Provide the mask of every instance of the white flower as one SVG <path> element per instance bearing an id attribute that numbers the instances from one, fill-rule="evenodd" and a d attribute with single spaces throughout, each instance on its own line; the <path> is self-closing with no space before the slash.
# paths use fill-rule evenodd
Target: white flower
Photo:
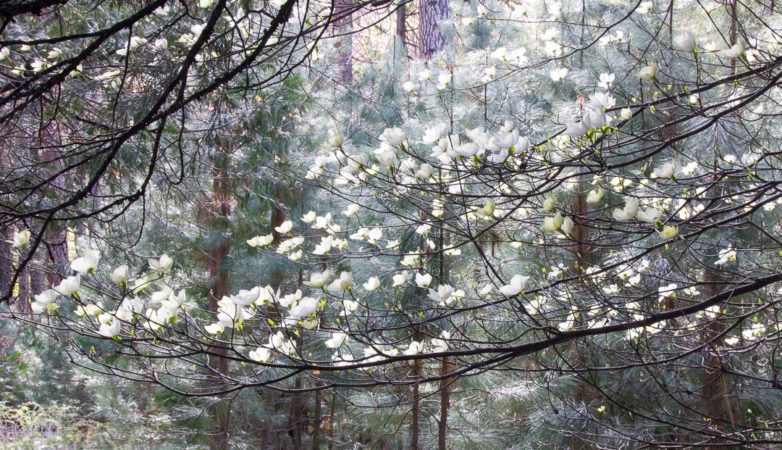
<path id="1" fill-rule="evenodd" d="M 112 318 L 110 323 L 101 323 L 98 331 L 103 337 L 113 338 L 118 335 L 121 329 L 121 323 L 116 317 Z"/>
<path id="2" fill-rule="evenodd" d="M 94 270 L 100 258 L 100 253 L 96 250 L 90 250 L 85 251 L 83 255 L 72 262 L 70 266 L 73 270 L 82 274 L 87 274 Z"/>
<path id="3" fill-rule="evenodd" d="M 430 274 L 420 273 L 416 273 L 415 278 L 416 285 L 421 288 L 428 288 L 432 281 L 432 277 Z"/>
<path id="4" fill-rule="evenodd" d="M 285 234 L 289 233 L 292 229 L 293 224 L 291 220 L 286 220 L 278 226 L 274 228 L 275 231 L 281 234 Z"/>
<path id="5" fill-rule="evenodd" d="M 84 310 L 86 314 L 92 316 L 96 316 L 100 315 L 103 310 L 101 302 L 97 304 L 90 304 L 85 307 Z"/>
<path id="6" fill-rule="evenodd" d="M 267 362 L 271 357 L 271 353 L 269 349 L 263 347 L 259 347 L 255 350 L 249 352 L 249 358 L 254 361 L 258 362 L 263 363 Z"/>
<path id="7" fill-rule="evenodd" d="M 405 133 L 398 126 L 393 128 L 386 128 L 383 132 L 379 137 L 379 140 L 393 147 L 400 145 L 405 139 Z"/>
<path id="8" fill-rule="evenodd" d="M 127 283 L 128 277 L 128 273 L 129 269 L 127 265 L 123 264 L 116 268 L 112 272 L 109 276 L 110 280 L 115 284 L 120 285 Z"/>
<path id="9" fill-rule="evenodd" d="M 569 235 L 572 230 L 574 226 L 574 223 L 571 217 L 565 217 L 560 229 L 565 235 Z"/>
<path id="10" fill-rule="evenodd" d="M 438 90 L 442 90 L 449 86 L 452 82 L 452 77 L 451 73 L 447 72 L 443 72 L 438 75 L 437 83 L 438 82 L 436 87 Z"/>
<path id="11" fill-rule="evenodd" d="M 645 14 L 649 12 L 652 8 L 653 6 L 653 2 L 651 1 L 642 1 L 636 10 L 639 14 Z"/>
<path id="12" fill-rule="evenodd" d="M 500 287 L 500 291 L 503 295 L 507 297 L 511 297 L 517 295 L 522 292 L 525 286 L 527 281 L 529 280 L 529 276 L 524 276 L 517 274 L 512 278 L 509 284 Z"/>
<path id="13" fill-rule="evenodd" d="M 405 271 L 400 273 L 393 275 L 393 283 L 392 287 L 400 286 L 406 284 L 409 280 L 409 271 Z"/>
<path id="14" fill-rule="evenodd" d="M 562 67 L 558 68 L 556 68 L 549 71 L 549 74 L 552 81 L 558 82 L 564 80 L 569 71 L 569 69 Z"/>
<path id="15" fill-rule="evenodd" d="M 563 218 L 560 212 L 557 211 L 554 216 L 545 217 L 544 219 L 543 230 L 551 232 L 559 230 L 563 223 Z"/>
<path id="16" fill-rule="evenodd" d="M 344 291 L 349 289 L 351 285 L 352 280 L 352 276 L 351 272 L 342 271 L 339 277 L 332 282 L 329 287 L 330 290 L 339 291 Z"/>
<path id="17" fill-rule="evenodd" d="M 321 288 L 327 284 L 331 276 L 330 272 L 327 270 L 319 273 L 313 272 L 310 276 L 310 281 L 304 281 L 304 284 L 310 287 L 315 288 Z"/>
<path id="18" fill-rule="evenodd" d="M 56 291 L 61 295 L 66 296 L 70 295 L 79 291 L 80 285 L 80 273 L 66 278 L 59 283 L 59 285 L 53 288 Z"/>
<path id="19" fill-rule="evenodd" d="M 34 301 L 42 306 L 47 306 L 55 301 L 59 294 L 55 289 L 49 289 L 39 294 L 35 295 Z"/>
<path id="20" fill-rule="evenodd" d="M 168 42 L 166 38 L 159 38 L 154 41 L 154 44 L 155 48 L 161 51 L 165 51 L 168 47 Z"/>
<path id="21" fill-rule="evenodd" d="M 365 290 L 369 291 L 373 291 L 377 289 L 380 285 L 380 282 L 378 277 L 371 277 L 362 285 Z"/>
<path id="22" fill-rule="evenodd" d="M 301 221 L 305 223 L 310 223 L 314 222 L 317 216 L 317 215 L 314 211 L 310 210 L 301 217 Z"/>
<path id="23" fill-rule="evenodd" d="M 414 83 L 411 81 L 409 80 L 402 84 L 402 87 L 406 92 L 411 93 L 414 91 L 415 87 Z"/>
<path id="24" fill-rule="evenodd" d="M 670 239 L 676 237 L 678 233 L 678 226 L 672 226 L 666 225 L 660 233 L 660 234 L 663 238 Z"/>
<path id="25" fill-rule="evenodd" d="M 662 215 L 662 211 L 651 207 L 649 207 L 638 211 L 636 216 L 638 220 L 651 224 L 655 223 L 660 219 Z"/>
<path id="26" fill-rule="evenodd" d="M 576 139 L 580 138 L 589 131 L 590 127 L 585 121 L 580 121 L 578 122 L 572 121 L 568 123 L 568 124 L 566 129 L 564 133 L 565 136 Z"/>
<path id="27" fill-rule="evenodd" d="M 328 146 L 332 148 L 337 148 L 341 147 L 344 143 L 344 138 L 340 133 L 336 133 L 329 137 L 328 142 Z"/>
<path id="28" fill-rule="evenodd" d="M 428 297 L 436 302 L 441 306 L 448 306 L 455 301 L 465 295 L 464 291 L 458 290 L 451 286 L 446 284 L 438 286 L 437 290 L 429 289 Z"/>
<path id="29" fill-rule="evenodd" d="M 601 201 L 606 191 L 601 187 L 599 186 L 595 189 L 589 191 L 587 195 L 586 202 L 591 204 L 598 203 Z"/>
<path id="30" fill-rule="evenodd" d="M 611 73 L 602 73 L 599 75 L 599 79 L 598 86 L 602 88 L 608 89 L 614 81 L 615 79 L 615 74 Z"/>
<path id="31" fill-rule="evenodd" d="M 657 65 L 654 61 L 648 65 L 640 69 L 636 76 L 641 79 L 655 79 L 657 70 Z"/>
<path id="32" fill-rule="evenodd" d="M 213 3 L 213 0 L 199 0 L 199 7 L 203 9 L 207 9 L 211 7 Z"/>
<path id="33" fill-rule="evenodd" d="M 403 351 L 403 355 L 409 356 L 418 354 L 419 353 L 423 351 L 424 347 L 423 343 L 422 342 L 412 341 L 409 345 L 408 349 Z"/>
<path id="34" fill-rule="evenodd" d="M 173 260 L 166 254 L 162 254 L 159 259 L 150 259 L 149 263 L 150 269 L 154 271 L 162 274 L 166 272 L 171 269 L 173 265 Z"/>
<path id="35" fill-rule="evenodd" d="M 218 334 L 222 333 L 224 331 L 225 327 L 221 322 L 216 322 L 218 323 L 213 323 L 208 325 L 204 327 L 204 329 L 207 333 L 215 335 Z"/>
<path id="36" fill-rule="evenodd" d="M 246 241 L 249 246 L 254 248 L 259 247 L 264 247 L 270 245 L 273 241 L 273 234 L 269 234 L 264 236 L 256 236 Z"/>
<path id="37" fill-rule="evenodd" d="M 673 37 L 673 41 L 674 47 L 679 50 L 687 52 L 691 52 L 695 49 L 696 45 L 693 35 L 690 31 L 686 31 Z"/>
<path id="38" fill-rule="evenodd" d="M 30 230 L 25 229 L 14 233 L 12 245 L 13 248 L 18 248 L 23 247 L 28 244 L 31 236 Z"/>
<path id="39" fill-rule="evenodd" d="M 652 175 L 655 178 L 672 178 L 675 172 L 676 165 L 675 162 L 669 162 L 655 168 Z"/>
<path id="40" fill-rule="evenodd" d="M 721 265 L 725 264 L 729 262 L 735 262 L 737 254 L 735 250 L 730 247 L 720 250 L 719 255 L 719 259 L 713 264 L 717 265 Z"/>
<path id="41" fill-rule="evenodd" d="M 632 119 L 633 113 L 631 108 L 627 107 L 626 108 L 622 108 L 620 112 L 620 119 L 624 121 L 626 121 Z"/>
<path id="42" fill-rule="evenodd" d="M 760 323 L 753 323 L 749 329 L 742 330 L 742 335 L 744 339 L 751 340 L 756 340 L 759 338 L 763 337 L 763 335 L 766 331 L 766 327 Z"/>
<path id="43" fill-rule="evenodd" d="M 625 206 L 621 209 L 618 208 L 614 210 L 613 215 L 614 219 L 622 221 L 627 221 L 631 220 L 636 216 L 638 209 L 639 201 L 635 198 L 630 198 L 626 200 Z"/>
<path id="44" fill-rule="evenodd" d="M 436 353 L 440 353 L 445 352 L 448 350 L 448 345 L 446 341 L 442 339 L 437 338 L 433 338 L 431 341 L 432 348 L 432 352 Z"/>
<path id="45" fill-rule="evenodd" d="M 312 315 L 317 309 L 319 302 L 317 299 L 310 297 L 303 297 L 299 302 L 294 308 L 290 310 L 289 318 L 286 322 L 290 323 L 292 318 L 294 322 L 295 321 L 303 319 Z"/>
<path id="46" fill-rule="evenodd" d="M 341 347 L 346 341 L 348 337 L 346 333 L 333 333 L 330 339 L 325 342 L 326 347 L 334 349 Z"/>
<path id="47" fill-rule="evenodd" d="M 745 49 L 744 43 L 741 40 L 733 45 L 729 48 L 718 52 L 719 56 L 727 58 L 738 58 L 744 53 Z"/>
<path id="48" fill-rule="evenodd" d="M 554 198 L 552 197 L 547 197 L 544 201 L 542 206 L 541 211 L 553 211 L 554 209 Z"/>
<path id="49" fill-rule="evenodd" d="M 10 52 L 10 49 L 7 47 L 2 47 L 4 48 L 0 49 L 0 61 L 4 60 L 5 59 L 9 56 Z"/>

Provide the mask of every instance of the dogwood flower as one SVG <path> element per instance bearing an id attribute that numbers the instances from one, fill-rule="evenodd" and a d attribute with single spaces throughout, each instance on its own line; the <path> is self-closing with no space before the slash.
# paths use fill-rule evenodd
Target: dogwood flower
<path id="1" fill-rule="evenodd" d="M 544 219 L 543 230 L 551 232 L 559 230 L 563 223 L 563 218 L 560 212 L 558 210 L 554 216 L 545 217 Z"/>
<path id="2" fill-rule="evenodd" d="M 362 285 L 365 290 L 369 291 L 373 291 L 377 289 L 380 285 L 380 282 L 378 277 L 371 277 Z"/>
<path id="3" fill-rule="evenodd" d="M 30 242 L 31 232 L 26 229 L 14 233 L 12 245 L 13 248 L 20 248 L 25 246 Z"/>
<path id="4" fill-rule="evenodd" d="M 256 236 L 246 241 L 249 246 L 254 248 L 259 247 L 264 247 L 270 245 L 273 241 L 273 234 L 269 234 L 264 236 Z"/>
<path id="5" fill-rule="evenodd" d="M 733 45 L 729 48 L 718 52 L 717 54 L 722 57 L 729 58 L 739 58 L 743 54 L 745 50 L 745 44 L 741 41 L 739 41 Z"/>
<path id="6" fill-rule="evenodd" d="M 89 249 L 91 250 L 86 250 L 82 256 L 74 260 L 70 265 L 71 269 L 82 274 L 87 274 L 92 272 L 95 268 L 100 258 L 100 253 L 96 250 Z"/>
<path id="7" fill-rule="evenodd" d="M 433 289 L 429 289 L 428 296 L 430 299 L 436 302 L 441 306 L 448 306 L 459 298 L 463 297 L 466 294 L 461 290 L 457 290 L 453 287 L 444 283 L 443 285 L 438 286 L 437 290 Z"/>
<path id="8" fill-rule="evenodd" d="M 676 237 L 678 233 L 678 226 L 672 226 L 666 225 L 660 233 L 660 234 L 663 238 L 670 239 Z"/>
<path id="9" fill-rule="evenodd" d="M 289 311 L 289 318 L 285 321 L 288 323 L 294 322 L 303 319 L 312 315 L 318 308 L 319 300 L 311 297 L 303 297 L 294 308 Z"/>
<path id="10" fill-rule="evenodd" d="M 615 79 L 615 74 L 611 73 L 602 73 L 599 75 L 599 79 L 598 86 L 602 88 L 608 89 L 614 81 Z"/>
<path id="11" fill-rule="evenodd" d="M 655 168 L 652 175 L 655 178 L 672 178 L 674 174 L 676 166 L 674 162 L 669 162 Z"/>
<path id="12" fill-rule="evenodd" d="M 428 288 L 432 281 L 432 276 L 429 274 L 420 273 L 416 273 L 415 278 L 416 285 L 421 288 Z"/>
<path id="13" fill-rule="evenodd" d="M 509 284 L 500 287 L 500 291 L 504 296 L 508 297 L 512 297 L 522 292 L 526 284 L 530 277 L 517 274 L 512 277 Z"/>
<path id="14" fill-rule="evenodd" d="M 334 349 L 341 347 L 347 340 L 348 337 L 346 333 L 332 333 L 331 338 L 326 341 L 325 342 L 326 347 Z"/>
<path id="15" fill-rule="evenodd" d="M 312 210 L 310 210 L 301 217 L 301 221 L 305 223 L 310 223 L 314 222 L 317 216 L 316 212 Z"/>
<path id="16" fill-rule="evenodd" d="M 315 288 L 321 288 L 327 284 L 331 276 L 330 271 L 326 270 L 319 273 L 314 271 L 310 276 L 310 281 L 304 281 L 304 284 L 310 287 Z"/>
<path id="17" fill-rule="evenodd" d="M 565 217 L 561 227 L 561 231 L 566 235 L 569 235 L 572 230 L 574 226 L 574 224 L 573 220 L 569 217 Z"/>
<path id="18" fill-rule="evenodd" d="M 66 296 L 73 294 L 79 291 L 80 285 L 80 274 L 76 274 L 78 275 L 70 276 L 61 281 L 57 286 L 53 288 L 56 291 L 61 295 Z"/>
<path id="19" fill-rule="evenodd" d="M 166 272 L 171 269 L 173 265 L 173 260 L 166 254 L 162 254 L 159 259 L 150 259 L 149 263 L 150 269 L 154 271 L 162 274 Z"/>
<path id="20" fill-rule="evenodd" d="M 424 349 L 424 344 L 421 342 L 416 341 L 412 341 L 409 345 L 407 349 L 403 351 L 403 355 L 408 356 L 415 355 L 421 353 Z"/>
<path id="21" fill-rule="evenodd" d="M 99 328 L 98 333 L 104 337 L 113 338 L 119 334 L 121 330 L 121 322 L 116 317 L 112 317 L 110 323 L 101 323 Z"/>
<path id="22" fill-rule="evenodd" d="M 605 190 L 599 185 L 597 188 L 589 191 L 587 195 L 586 202 L 592 204 L 600 202 L 604 196 Z"/>
<path id="23" fill-rule="evenodd" d="M 654 61 L 648 65 L 640 69 L 636 76 L 641 79 L 656 79 L 657 65 Z"/>
<path id="24" fill-rule="evenodd" d="M 109 277 L 112 282 L 117 285 L 122 285 L 127 283 L 128 279 L 128 273 L 129 269 L 127 265 L 123 264 L 116 268 L 112 272 Z"/>
<path id="25" fill-rule="evenodd" d="M 49 289 L 34 296 L 34 301 L 44 307 L 55 302 L 56 298 L 60 295 L 59 292 L 53 289 Z"/>
<path id="26" fill-rule="evenodd" d="M 623 208 L 616 208 L 613 213 L 614 219 L 623 221 L 627 221 L 632 220 L 636 215 L 638 210 L 639 200 L 634 198 L 627 199 Z"/>
<path id="27" fill-rule="evenodd" d="M 722 249 L 719 253 L 719 259 L 713 264 L 717 265 L 721 265 L 725 264 L 729 262 L 735 262 L 737 254 L 735 250 L 730 247 L 726 249 Z"/>
<path id="28" fill-rule="evenodd" d="M 386 128 L 379 137 L 379 141 L 386 143 L 392 147 L 395 147 L 401 144 L 405 139 L 405 133 L 398 126 L 393 128 Z"/>
<path id="29" fill-rule="evenodd" d="M 259 347 L 255 350 L 249 352 L 249 358 L 254 361 L 258 362 L 263 363 L 267 362 L 271 357 L 271 353 L 269 349 L 263 347 Z"/>
<path id="30" fill-rule="evenodd" d="M 638 211 L 636 216 L 638 220 L 651 224 L 655 223 L 660 219 L 662 215 L 662 211 L 651 207 L 649 207 Z"/>
<path id="31" fill-rule="evenodd" d="M 558 68 L 550 69 L 549 74 L 552 81 L 557 82 L 564 80 L 569 71 L 570 70 L 564 67 L 560 67 Z"/>
<path id="32" fill-rule="evenodd" d="M 292 221 L 288 220 L 286 220 L 278 226 L 274 228 L 275 231 L 281 234 L 286 234 L 292 230 L 292 225 L 293 227 Z"/>
<path id="33" fill-rule="evenodd" d="M 409 272 L 407 271 L 406 271 L 399 273 L 392 276 L 393 282 L 392 287 L 401 286 L 405 284 L 409 281 Z"/>
<path id="34" fill-rule="evenodd" d="M 673 37 L 673 41 L 674 47 L 679 50 L 687 52 L 691 52 L 695 49 L 696 45 L 693 35 L 690 31 L 686 31 Z"/>
<path id="35" fill-rule="evenodd" d="M 351 285 L 352 280 L 352 276 L 351 272 L 343 271 L 340 274 L 339 278 L 335 279 L 329 286 L 329 290 L 340 291 L 344 291 L 349 289 Z"/>

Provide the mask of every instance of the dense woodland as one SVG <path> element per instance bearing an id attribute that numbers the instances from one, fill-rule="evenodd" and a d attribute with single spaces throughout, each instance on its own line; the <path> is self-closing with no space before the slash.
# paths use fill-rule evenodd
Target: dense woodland
<path id="1" fill-rule="evenodd" d="M 377 449 L 622 448 L 779 448 L 782 444 L 782 92 L 782 5 L 772 0 L 379 0 L 143 0 L 21 0 L 0 2 L 0 377 L 0 443 L 11 448 L 368 448 Z"/>

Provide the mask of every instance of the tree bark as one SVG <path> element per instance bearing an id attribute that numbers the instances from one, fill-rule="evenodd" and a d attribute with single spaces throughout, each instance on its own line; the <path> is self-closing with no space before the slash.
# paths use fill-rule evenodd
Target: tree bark
<path id="1" fill-rule="evenodd" d="M 410 450 L 419 450 L 419 442 L 420 428 L 419 424 L 420 412 L 420 404 L 419 383 L 412 384 L 412 405 L 410 431 Z M 413 372 L 412 376 L 417 379 L 419 377 L 421 361 L 416 359 L 413 365 Z"/>
<path id="2" fill-rule="evenodd" d="M 342 84 L 350 84 L 352 81 L 352 19 L 351 8 L 353 7 L 352 0 L 334 0 L 334 11 L 337 18 L 335 22 L 336 30 L 341 36 L 336 45 L 338 48 L 338 53 L 339 79 Z"/>
<path id="3" fill-rule="evenodd" d="M 425 60 L 430 60 L 434 54 L 444 49 L 447 43 L 445 38 L 438 25 L 450 18 L 450 0 L 419 0 L 420 23 L 419 24 L 419 56 Z"/>

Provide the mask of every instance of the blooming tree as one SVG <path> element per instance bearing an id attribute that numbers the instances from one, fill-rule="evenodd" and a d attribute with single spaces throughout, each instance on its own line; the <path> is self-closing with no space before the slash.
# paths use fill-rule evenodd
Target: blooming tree
<path id="1" fill-rule="evenodd" d="M 401 385 L 434 386 L 444 392 L 464 378 L 501 373 L 506 396 L 522 388 L 534 404 L 523 423 L 531 435 L 545 435 L 546 429 L 597 445 L 761 445 L 781 442 L 778 389 L 779 225 L 778 82 L 782 76 L 779 37 L 773 26 L 782 18 L 777 6 L 665 4 L 645 0 L 628 6 L 607 1 L 588 5 L 547 2 L 538 8 L 522 4 L 464 5 L 441 30 L 447 38 L 474 33 L 479 44 L 458 38 L 430 60 L 409 62 L 410 74 L 368 68 L 356 90 L 369 110 L 338 112 L 313 108 L 297 118 L 295 141 L 316 146 L 284 156 L 293 163 L 274 167 L 312 195 L 289 207 L 278 198 L 275 218 L 240 240 L 247 259 L 284 263 L 277 279 L 251 279 L 208 304 L 186 282 L 184 262 L 163 254 L 106 266 L 97 239 L 78 238 L 87 244 L 55 283 L 35 295 L 30 304 L 35 326 L 104 339 L 122 359 L 108 359 L 78 345 L 71 349 L 84 365 L 141 381 L 151 381 L 188 395 L 211 395 L 255 387 L 295 392 Z M 206 25 L 182 35 L 178 75 L 157 94 L 133 87 L 130 69 L 102 78 L 95 104 L 125 101 L 154 106 L 95 130 L 86 147 L 74 131 L 61 148 L 75 158 L 108 155 L 64 201 L 52 187 L 63 166 L 38 187 L 9 193 L 2 209 L 17 259 L 16 278 L 34 257 L 50 221 L 129 214 L 123 204 L 142 197 L 157 169 L 191 124 L 232 118 L 227 109 L 211 117 L 204 112 L 208 97 L 225 86 L 226 97 L 252 108 L 230 89 L 264 90 L 297 64 L 286 60 L 272 72 L 258 59 L 290 44 L 289 56 L 305 59 L 315 47 L 296 50 L 297 40 L 323 28 L 300 19 L 292 36 L 282 26 L 300 5 L 291 1 L 246 16 L 221 2 L 201 2 Z M 10 100 L 38 98 L 54 86 L 72 95 L 63 80 L 83 63 L 80 56 L 46 55 L 4 98 L 8 124 L 25 117 Z M 118 153 L 135 142 L 153 144 L 146 178 L 125 181 L 138 188 L 119 195 L 98 183 Z M 127 33 L 127 45 L 114 52 L 125 65 L 143 56 L 152 36 Z M 156 29 L 181 28 L 196 18 L 173 10 L 155 17 Z M 300 76 L 315 78 L 329 69 L 319 55 Z M 315 103 L 333 101 L 340 93 L 317 92 L 307 83 Z M 190 65 L 213 64 L 212 68 L 189 84 Z M 88 214 L 77 205 L 88 195 L 97 199 Z M 185 171 L 184 149 L 169 166 Z M 229 81 L 246 72 L 252 81 L 235 86 Z M 11 181 L 30 166 L 12 166 Z M 236 44 L 256 35 L 263 36 L 254 45 Z M 53 45 L 40 37 L 26 45 Z M 168 52 L 162 42 L 149 52 Z M 213 361 L 233 361 L 231 370 Z"/>

